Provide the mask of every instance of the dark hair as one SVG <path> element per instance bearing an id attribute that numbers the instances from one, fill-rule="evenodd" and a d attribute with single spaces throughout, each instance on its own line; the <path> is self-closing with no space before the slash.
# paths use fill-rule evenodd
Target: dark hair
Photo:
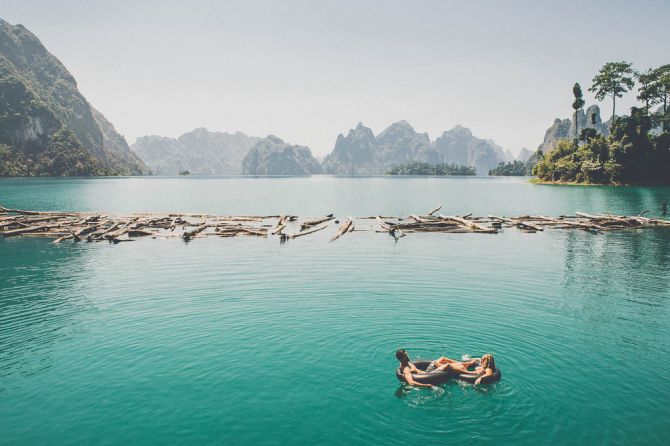
<path id="1" fill-rule="evenodd" d="M 405 364 L 409 362 L 409 357 L 407 353 L 404 349 L 398 349 L 395 354 L 397 359 L 403 364 Z"/>

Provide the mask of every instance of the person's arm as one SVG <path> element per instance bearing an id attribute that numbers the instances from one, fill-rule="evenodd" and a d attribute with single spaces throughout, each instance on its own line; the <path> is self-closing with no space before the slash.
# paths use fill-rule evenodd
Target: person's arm
<path id="1" fill-rule="evenodd" d="M 482 379 L 486 377 L 491 376 L 493 375 L 493 371 L 491 368 L 487 368 L 481 376 L 475 381 L 474 385 L 478 385 L 480 384 Z"/>
<path id="2" fill-rule="evenodd" d="M 428 384 L 420 383 L 415 381 L 411 373 L 410 367 L 405 367 L 403 371 L 403 374 L 406 382 L 411 385 L 419 387 L 433 387 L 432 385 Z"/>

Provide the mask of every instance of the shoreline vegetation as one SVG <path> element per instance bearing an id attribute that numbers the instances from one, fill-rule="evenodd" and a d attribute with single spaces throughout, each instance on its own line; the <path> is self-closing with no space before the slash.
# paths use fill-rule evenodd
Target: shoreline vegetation
<path id="1" fill-rule="evenodd" d="M 392 166 L 390 170 L 386 172 L 388 175 L 395 176 L 411 175 L 412 176 L 476 176 L 476 169 L 473 167 L 454 164 L 440 163 L 436 164 L 432 164 L 425 162 L 412 162 Z"/>
<path id="2" fill-rule="evenodd" d="M 551 150 L 545 154 L 538 151 L 537 160 L 532 172 L 540 182 L 549 184 L 602 185 L 670 185 L 670 119 L 668 107 L 670 96 L 670 64 L 640 72 L 635 71 L 629 62 L 612 62 L 604 65 L 595 77 L 589 90 L 595 93 L 596 99 L 601 100 L 611 96 L 613 105 L 610 132 L 609 136 L 599 135 L 592 127 L 580 130 L 575 124 L 573 140 L 563 139 Z M 636 79 L 639 84 L 637 99 L 642 102 L 642 107 L 632 107 L 629 116 L 616 117 L 616 99 L 636 86 Z M 573 88 L 574 101 L 572 105 L 576 116 L 584 105 L 581 87 L 577 82 Z M 652 111 L 653 105 L 661 105 L 656 112 Z"/>
<path id="3" fill-rule="evenodd" d="M 507 163 L 503 162 L 499 163 L 497 167 L 489 171 L 489 176 L 532 176 L 532 171 L 534 164 L 532 158 L 531 160 L 525 161 L 515 160 Z"/>
<path id="4" fill-rule="evenodd" d="M 185 213 L 140 213 L 120 215 L 113 215 L 91 212 L 45 212 L 5 208 L 0 205 L 0 233 L 4 238 L 23 237 L 51 238 L 56 245 L 67 240 L 74 242 L 98 242 L 105 241 L 115 244 L 134 241 L 141 237 L 162 238 L 179 238 L 186 242 L 199 238 L 215 237 L 224 238 L 243 236 L 264 237 L 277 237 L 281 243 L 327 229 L 334 231 L 328 241 L 332 242 L 351 232 L 387 233 L 396 240 L 412 233 L 470 233 L 497 234 L 504 228 L 513 228 L 532 233 L 549 229 L 584 230 L 593 233 L 631 229 L 657 228 L 664 227 L 670 229 L 670 220 L 633 216 L 590 214 L 578 212 L 574 215 L 562 215 L 557 217 L 528 215 L 512 217 L 489 215 L 485 217 L 436 215 L 441 205 L 421 215 L 348 217 L 341 222 L 332 214 L 319 217 L 302 217 L 291 215 L 261 215 L 231 216 Z"/>

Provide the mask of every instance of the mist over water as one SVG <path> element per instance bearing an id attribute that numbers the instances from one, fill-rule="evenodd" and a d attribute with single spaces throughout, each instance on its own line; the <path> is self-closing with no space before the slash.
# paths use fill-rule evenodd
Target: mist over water
<path id="1" fill-rule="evenodd" d="M 532 234 L 506 228 L 501 234 L 411 234 L 397 242 L 385 234 L 354 232 L 330 244 L 328 230 L 280 245 L 276 238 L 201 239 L 192 241 L 147 239 L 117 245 L 84 243 L 53 245 L 47 239 L 0 239 L 0 444 L 222 443 L 235 444 L 361 444 L 454 443 L 473 439 L 496 444 L 663 444 L 669 433 L 670 366 L 662 359 L 670 353 L 670 231 L 655 230 L 614 232 L 596 235 L 580 231 L 549 230 Z M 657 215 L 670 188 L 542 187 L 517 179 L 471 178 L 190 178 L 44 179 L 0 180 L 0 206 L 46 210 L 188 211 L 224 214 L 266 214 L 282 212 L 314 216 L 335 212 L 338 217 L 422 213 L 442 203 L 444 214 L 507 215 L 532 214 L 558 215 L 578 211 Z M 498 384 L 476 388 L 450 381 L 436 391 L 403 388 L 394 376 L 396 348 L 406 348 L 413 358 L 493 354 L 504 378 Z"/>

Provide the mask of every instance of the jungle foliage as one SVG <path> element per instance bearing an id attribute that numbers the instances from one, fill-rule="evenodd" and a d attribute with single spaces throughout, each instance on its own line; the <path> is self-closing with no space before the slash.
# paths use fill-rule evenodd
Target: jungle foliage
<path id="1" fill-rule="evenodd" d="M 592 128 L 582 129 L 578 138 L 561 140 L 549 153 L 537 155 L 538 161 L 531 171 L 542 181 L 605 184 L 670 184 L 670 139 L 668 99 L 670 95 L 670 65 L 647 69 L 644 73 L 635 72 L 629 62 L 607 63 L 594 78 L 590 91 L 595 92 L 598 100 L 610 96 L 613 102 L 613 116 L 609 137 L 598 135 Z M 643 102 L 644 107 L 631 107 L 630 116 L 617 117 L 614 113 L 616 99 L 635 86 L 634 77 L 639 83 L 637 99 Z M 580 86 L 576 83 L 572 90 L 575 98 L 573 109 L 577 112 L 582 105 Z M 660 104 L 658 111 L 653 112 L 651 106 Z"/>
<path id="2" fill-rule="evenodd" d="M 455 176 L 469 176 L 476 175 L 476 171 L 474 167 L 443 163 L 433 164 L 422 162 L 412 162 L 399 165 L 394 165 L 387 173 L 391 175 L 415 175 L 438 176 L 454 175 Z"/>

